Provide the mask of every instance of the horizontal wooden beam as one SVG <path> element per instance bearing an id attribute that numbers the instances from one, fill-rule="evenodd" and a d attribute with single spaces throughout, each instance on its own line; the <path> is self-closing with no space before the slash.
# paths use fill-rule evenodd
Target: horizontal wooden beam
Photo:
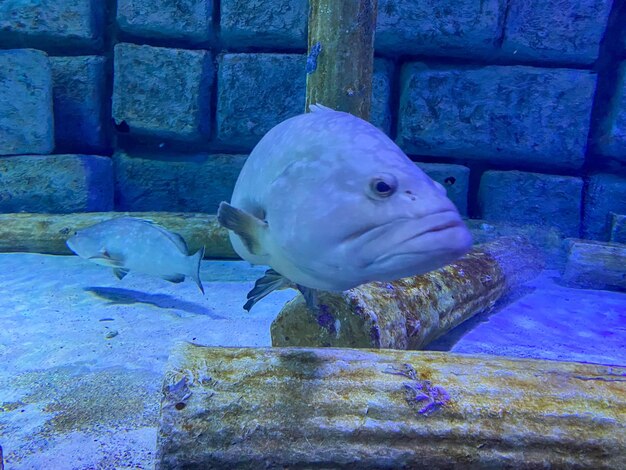
<path id="1" fill-rule="evenodd" d="M 261 468 L 577 468 L 610 469 L 626 468 L 626 368 L 576 363 L 508 359 L 492 356 L 468 356 L 446 353 L 339 349 L 257 348 L 247 349 L 210 348 L 185 344 L 171 357 L 166 373 L 158 438 L 157 469 L 200 468 L 256 469 Z"/>
<path id="2" fill-rule="evenodd" d="M 122 216 L 130 216 L 154 221 L 172 232 L 179 233 L 186 241 L 191 253 L 197 251 L 201 246 L 205 246 L 205 258 L 238 258 L 230 244 L 227 231 L 218 225 L 215 215 L 199 213 L 145 212 L 97 212 L 95 213 L 48 214 L 24 213 L 10 213 L 0 214 L 0 252 L 31 252 L 66 255 L 72 253 L 66 245 L 66 241 L 75 231 L 103 221 Z"/>
<path id="3" fill-rule="evenodd" d="M 426 274 L 389 282 L 371 282 L 341 293 L 322 293 L 319 299 L 320 307 L 318 312 L 309 311 L 301 295 L 285 305 L 271 326 L 272 346 L 389 348 L 394 349 L 420 349 L 474 315 L 491 309 L 497 301 L 514 288 L 538 275 L 543 267 L 543 254 L 523 237 L 505 237 L 476 247 L 465 257 L 445 267 Z"/>

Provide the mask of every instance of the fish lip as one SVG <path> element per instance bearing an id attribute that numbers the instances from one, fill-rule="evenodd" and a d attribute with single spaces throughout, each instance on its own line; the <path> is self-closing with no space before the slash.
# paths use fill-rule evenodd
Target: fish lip
<path id="1" fill-rule="evenodd" d="M 464 225 L 463 221 L 459 214 L 456 210 L 446 210 L 429 215 L 426 219 L 435 217 L 439 218 L 443 215 L 451 214 L 453 217 L 447 220 L 440 221 L 420 232 L 407 239 L 408 240 L 419 237 L 425 234 L 430 233 L 440 232 L 461 226 L 465 226 Z"/>
<path id="2" fill-rule="evenodd" d="M 459 213 L 455 210 L 446 210 L 425 216 L 423 219 L 434 218 L 439 218 L 443 215 L 449 214 L 452 217 L 445 220 L 440 220 L 435 223 L 403 240 L 398 244 L 401 245 L 426 235 L 437 233 L 442 233 L 448 231 L 462 229 L 468 230 L 465 225 Z M 406 256 L 427 253 L 434 250 L 430 247 L 422 251 L 411 250 L 409 251 L 400 251 L 384 253 L 373 260 L 370 264 L 376 264 L 398 256 Z M 459 257 L 466 253 L 469 249 L 461 248 L 457 249 L 448 247 L 439 250 L 452 253 L 458 250 Z"/>

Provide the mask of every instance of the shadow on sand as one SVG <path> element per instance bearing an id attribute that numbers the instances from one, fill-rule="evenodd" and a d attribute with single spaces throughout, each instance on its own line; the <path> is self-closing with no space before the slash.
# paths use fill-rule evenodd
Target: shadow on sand
<path id="1" fill-rule="evenodd" d="M 205 315 L 213 319 L 225 319 L 225 317 L 215 314 L 212 310 L 199 304 L 183 300 L 164 294 L 154 294 L 133 290 L 121 288 L 103 287 L 89 287 L 84 290 L 100 298 L 108 301 L 110 305 L 118 305 L 147 304 L 162 309 L 167 309 L 183 311 L 192 314 L 201 315 Z"/>

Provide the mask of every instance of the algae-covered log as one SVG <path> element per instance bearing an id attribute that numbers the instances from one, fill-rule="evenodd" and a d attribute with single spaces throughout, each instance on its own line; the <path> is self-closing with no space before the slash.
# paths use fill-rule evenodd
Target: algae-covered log
<path id="1" fill-rule="evenodd" d="M 320 346 L 407 349 L 419 349 L 469 318 L 492 307 L 510 289 L 536 276 L 542 268 L 542 258 L 536 249 L 522 238 L 512 237 L 499 239 L 477 247 L 464 257 L 452 264 L 433 272 L 388 283 L 372 282 L 341 293 L 323 293 L 320 297 L 320 310 L 315 313 L 308 310 L 301 295 L 285 305 L 271 326 L 272 346 Z"/>
<path id="2" fill-rule="evenodd" d="M 191 253 L 205 245 L 205 258 L 239 258 L 231 247 L 226 230 L 219 226 L 215 216 L 202 213 L 138 212 L 98 212 L 96 213 L 50 214 L 16 213 L 0 214 L 0 252 L 32 252 L 52 254 L 72 254 L 65 243 L 74 231 L 115 217 L 130 216 L 151 220 L 180 235 L 186 240 Z"/>
<path id="3" fill-rule="evenodd" d="M 374 48 L 374 35 L 378 0 L 354 0 L 348 1 L 326 0 L 311 0 L 309 17 L 306 98 L 306 110 L 312 104 L 322 104 L 338 110 L 348 112 L 366 120 L 370 118 Z"/>
<path id="4" fill-rule="evenodd" d="M 575 239 L 567 239 L 568 253 L 566 262 L 561 280 L 563 284 L 575 287 L 594 289 L 626 290 L 626 244 Z"/>
<path id="5" fill-rule="evenodd" d="M 186 344 L 171 357 L 166 376 L 158 437 L 157 469 L 200 468 L 257 469 L 262 468 L 357 468 L 361 469 L 432 468 L 567 468 L 614 469 L 626 468 L 626 368 L 597 365 L 508 359 L 492 356 L 467 356 L 447 353 L 332 349 L 306 349 L 288 348 L 246 349 L 208 348 Z"/>

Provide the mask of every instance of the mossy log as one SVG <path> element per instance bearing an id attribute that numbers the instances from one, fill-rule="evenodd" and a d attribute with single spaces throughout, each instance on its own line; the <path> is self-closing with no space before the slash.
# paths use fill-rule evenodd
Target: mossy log
<path id="1" fill-rule="evenodd" d="M 75 231 L 103 221 L 122 216 L 131 216 L 151 220 L 173 232 L 179 233 L 186 241 L 191 253 L 197 251 L 201 246 L 205 246 L 205 258 L 238 258 L 231 246 L 226 230 L 219 226 L 215 216 L 202 213 L 140 212 L 97 212 L 95 213 L 49 214 L 21 213 L 10 213 L 0 214 L 0 252 L 33 252 L 51 254 L 73 254 L 66 245 L 66 241 Z"/>
<path id="2" fill-rule="evenodd" d="M 618 290 L 626 291 L 626 244 L 576 239 L 567 239 L 568 253 L 561 280 L 564 285 L 581 288 L 595 289 Z"/>
<path id="3" fill-rule="evenodd" d="M 374 37 L 378 0 L 341 1 L 333 0 L 311 0 L 309 17 L 306 95 L 306 111 L 310 104 L 320 104 L 353 114 L 366 120 L 370 119 L 374 50 Z"/>
<path id="4" fill-rule="evenodd" d="M 261 348 L 210 348 L 186 344 L 171 356 L 166 374 L 158 436 L 156 469 L 201 468 L 247 469 L 272 468 L 392 469 L 399 468 L 562 468 L 626 469 L 626 368 L 576 363 L 508 359 L 492 356 L 468 356 L 446 353 L 335 349 Z"/>
<path id="5" fill-rule="evenodd" d="M 324 293 L 319 297 L 320 309 L 314 313 L 308 310 L 301 295 L 284 306 L 271 326 L 272 346 L 342 347 L 408 349 L 420 349 L 459 324 L 480 312 L 488 310 L 511 289 L 538 275 L 543 266 L 542 255 L 529 243 L 518 237 L 498 239 L 475 248 L 467 255 L 454 263 L 433 272 L 388 283 L 372 282 L 341 293 Z"/>

